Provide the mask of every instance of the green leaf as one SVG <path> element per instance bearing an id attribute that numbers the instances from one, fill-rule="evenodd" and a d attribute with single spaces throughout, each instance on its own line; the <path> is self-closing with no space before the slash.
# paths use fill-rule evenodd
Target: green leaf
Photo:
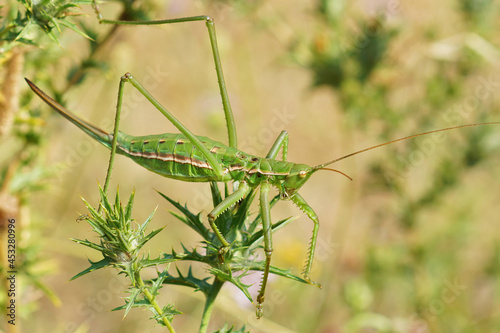
<path id="1" fill-rule="evenodd" d="M 230 241 L 235 237 L 230 237 L 229 232 L 234 229 L 232 227 L 232 217 L 233 217 L 231 209 L 226 209 L 216 218 L 215 223 L 218 228 L 223 235 Z M 211 182 L 210 185 L 214 207 L 220 204 L 223 200 L 216 182 Z"/>
<path id="2" fill-rule="evenodd" d="M 125 312 L 124 317 L 125 317 L 135 304 L 138 296 L 141 294 L 141 290 L 136 288 L 134 288 L 131 292 L 132 295 L 129 297 L 127 297 L 126 305 L 125 308 Z M 150 305 L 150 302 L 145 299 L 141 300 L 144 301 L 145 301 L 143 306 Z"/>
<path id="3" fill-rule="evenodd" d="M 138 231 L 140 234 L 144 234 L 145 230 L 149 224 L 152 220 L 153 217 L 156 212 L 157 208 L 155 208 L 155 210 L 151 213 L 143 224 L 139 227 Z M 126 219 L 128 220 L 131 218 L 129 217 Z M 162 229 L 165 227 L 161 228 Z"/>
<path id="4" fill-rule="evenodd" d="M 244 225 L 249 214 L 250 206 L 254 199 L 255 195 L 255 191 L 251 189 L 251 191 L 240 203 L 236 213 L 235 214 L 232 221 L 232 229 L 239 230 L 244 230 L 245 226 Z"/>
<path id="5" fill-rule="evenodd" d="M 171 213 L 182 221 L 194 230 L 199 234 L 206 240 L 210 240 L 211 239 L 210 235 L 210 231 L 204 226 L 200 219 L 200 214 L 195 215 L 188 210 L 187 206 L 183 206 L 160 192 L 158 192 L 161 196 L 167 200 L 183 214 L 185 215 L 186 219 L 184 219 L 172 212 Z"/>
<path id="6" fill-rule="evenodd" d="M 99 269 L 109 266 L 113 265 L 112 264 L 111 260 L 107 258 L 105 258 L 97 262 L 92 262 L 90 259 L 89 261 L 91 265 L 90 267 L 79 273 L 71 278 L 70 281 L 74 280 L 86 274 Z"/>
<path id="7" fill-rule="evenodd" d="M 124 316 L 126 316 L 128 312 L 131 308 L 147 307 L 151 307 L 151 304 L 147 299 L 143 298 L 137 299 L 137 298 L 141 293 L 140 289 L 135 288 L 131 291 L 132 295 L 133 296 L 126 297 L 126 302 L 124 305 L 117 307 L 111 310 L 114 311 L 125 310 L 125 313 L 126 312 Z"/>
<path id="8" fill-rule="evenodd" d="M 102 252 L 106 251 L 106 248 L 97 244 L 94 243 L 87 240 L 74 239 L 70 239 L 73 241 L 77 243 L 91 248 L 100 252 Z"/>
<path id="9" fill-rule="evenodd" d="M 213 206 L 215 207 L 220 204 L 223 200 L 223 199 L 220 192 L 216 182 L 210 182 L 210 187 L 212 196 Z"/>
<path id="10" fill-rule="evenodd" d="M 14 41 L 14 42 L 25 37 L 25 35 L 27 35 L 32 27 L 36 25 L 31 22 L 30 20 L 17 35 L 17 36 Z"/>
<path id="11" fill-rule="evenodd" d="M 183 275 L 177 267 L 176 269 L 178 276 L 174 276 L 168 273 L 167 270 L 164 270 L 161 277 L 161 283 L 164 284 L 183 286 L 192 288 L 196 291 L 200 291 L 204 293 L 204 294 L 208 294 L 211 288 L 211 284 L 207 282 L 210 278 L 208 277 L 201 279 L 195 277 L 192 273 L 192 269 L 190 267 L 187 275 Z M 154 285 L 159 285 L 159 278 L 150 280 L 148 281 Z"/>
<path id="12" fill-rule="evenodd" d="M 141 267 L 148 267 L 161 265 L 166 264 L 168 264 L 181 260 L 181 258 L 178 258 L 169 254 L 167 254 L 163 253 L 160 257 L 153 259 L 149 259 L 149 256 L 148 258 L 139 260 L 138 263 Z"/>
<path id="13" fill-rule="evenodd" d="M 126 205 L 124 216 L 124 219 L 128 221 L 129 220 L 131 219 L 132 210 L 135 196 L 135 190 L 132 192 Z M 151 214 L 143 225 L 141 232 L 147 225 L 152 218 L 156 210 L 156 208 Z"/>
<path id="14" fill-rule="evenodd" d="M 152 317 L 149 319 L 155 319 L 160 326 L 165 326 L 164 321 L 163 323 L 163 318 L 167 318 L 170 323 L 172 321 L 174 316 L 182 313 L 169 304 L 164 307 L 163 307 L 161 316 L 160 314 L 159 314 Z"/>
<path id="15" fill-rule="evenodd" d="M 241 278 L 248 274 L 241 274 L 237 276 L 234 276 L 231 271 L 226 272 L 218 269 L 216 268 L 212 268 L 208 270 L 221 281 L 226 281 L 231 283 L 241 290 L 248 299 L 249 301 L 253 303 L 253 300 L 247 288 L 251 286 L 252 285 L 247 285 L 242 282 Z"/>
<path id="16" fill-rule="evenodd" d="M 111 212 L 112 210 L 112 208 L 110 204 L 109 203 L 107 196 L 104 192 L 102 188 L 99 185 L 99 189 L 101 200 L 101 205 L 103 209 L 107 212 Z"/>
<path id="17" fill-rule="evenodd" d="M 158 274 L 158 278 L 154 279 L 156 280 L 151 280 L 152 282 L 150 289 L 151 294 L 155 296 L 156 295 L 158 295 L 158 291 L 163 287 L 163 281 L 169 276 L 168 269 L 168 265 L 162 272 Z"/>
<path id="18" fill-rule="evenodd" d="M 143 247 L 145 243 L 146 243 L 160 232 L 166 227 L 163 227 L 153 231 L 143 238 L 141 242 L 138 244 L 137 248 L 139 249 Z"/>

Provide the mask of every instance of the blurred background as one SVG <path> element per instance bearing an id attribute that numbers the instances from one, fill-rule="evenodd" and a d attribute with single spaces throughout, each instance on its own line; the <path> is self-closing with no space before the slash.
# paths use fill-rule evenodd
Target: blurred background
<path id="1" fill-rule="evenodd" d="M 289 160 L 314 166 L 369 146 L 420 132 L 464 124 L 500 120 L 500 61 L 499 2 L 494 0 L 416 1 L 341 1 L 325 0 L 303 1 L 172 0 L 168 1 L 137 1 L 131 5 L 138 18 L 162 19 L 207 14 L 215 19 L 222 64 L 238 130 L 239 149 L 263 157 L 283 128 L 290 133 Z M 244 325 L 253 332 L 303 332 L 307 333 L 374 332 L 500 332 L 500 168 L 500 126 L 494 125 L 456 130 L 383 147 L 331 165 L 353 177 L 353 181 L 329 171 L 316 173 L 299 192 L 317 212 L 321 223 L 312 278 L 324 286 L 320 289 L 274 277 L 268 286 L 263 319 L 256 321 L 253 307 L 237 289 L 226 287 L 217 300 L 211 325 L 212 332 L 226 324 Z M 95 205 L 98 200 L 97 183 L 103 183 L 110 153 L 35 98 L 22 79 L 25 75 L 81 117 L 106 130 L 112 130 L 119 78 L 130 71 L 158 100 L 196 134 L 227 143 L 227 135 L 207 31 L 203 22 L 183 23 L 159 27 L 98 25 L 89 4 L 72 11 L 83 14 L 69 19 L 94 39 L 93 43 L 67 26 L 52 30 L 53 38 L 40 28 L 29 30 L 15 41 L 6 27 L 18 23 L 12 13 L 23 7 L 10 0 L 2 10 L 2 110 L 0 218 L 15 216 L 20 225 L 20 255 L 26 273 L 19 278 L 19 332 L 161 332 L 145 311 L 133 310 L 123 319 L 123 311 L 109 311 L 122 304 L 127 281 L 108 268 L 72 281 L 67 280 L 101 257 L 69 239 L 73 238 L 97 240 L 90 227 L 75 220 L 87 211 L 80 197 Z M 120 155 L 115 162 L 111 188 L 119 187 L 124 199 L 134 188 L 136 192 L 135 218 L 141 223 L 158 206 L 152 228 L 167 227 L 150 245 L 151 256 L 167 250 L 197 247 L 200 238 L 168 213 L 173 208 L 154 191 L 158 190 L 206 215 L 212 207 L 208 184 L 175 181 L 153 174 Z M 293 215 L 299 218 L 275 234 L 273 264 L 301 274 L 313 225 L 291 202 L 282 201 L 272 210 L 273 221 Z M 176 131 L 174 127 L 137 92 L 127 86 L 121 130 L 134 136 Z M 203 307 L 202 294 L 172 286 L 162 289 L 161 300 L 173 302 L 183 314 L 173 321 L 178 332 L 196 332 Z M 100 4 L 104 18 L 117 18 L 123 10 L 122 2 Z M 248 281 L 258 286 L 260 274 L 250 275 Z M 194 265 L 194 273 L 205 275 L 205 267 Z"/>

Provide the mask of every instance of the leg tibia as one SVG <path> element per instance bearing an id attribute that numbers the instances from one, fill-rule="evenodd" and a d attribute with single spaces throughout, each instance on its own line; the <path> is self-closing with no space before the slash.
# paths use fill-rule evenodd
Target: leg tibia
<path id="1" fill-rule="evenodd" d="M 266 288 L 269 274 L 272 252 L 273 252 L 272 243 L 272 228 L 270 212 L 270 204 L 269 197 L 270 185 L 267 183 L 262 183 L 260 191 L 260 206 L 262 221 L 262 226 L 264 242 L 264 249 L 266 258 L 263 276 L 260 289 L 257 298 L 257 308 L 256 312 L 257 318 L 261 318 L 263 314 L 262 304 L 264 301 Z"/>
<path id="2" fill-rule="evenodd" d="M 304 277 L 307 282 L 313 284 L 320 286 L 316 282 L 311 282 L 310 278 L 310 274 L 312 267 L 314 256 L 319 227 L 319 220 L 316 213 L 314 211 L 300 195 L 297 193 L 290 198 L 297 206 L 300 209 L 309 217 L 314 224 L 313 231 L 308 251 L 308 255 L 304 269 Z"/>
<path id="3" fill-rule="evenodd" d="M 227 252 L 227 250 L 230 244 L 229 243 L 222 234 L 217 226 L 216 227 L 215 221 L 219 215 L 242 199 L 251 191 L 251 187 L 245 182 L 241 182 L 240 186 L 237 190 L 227 197 L 214 208 L 208 215 L 208 220 L 210 225 L 216 236 L 221 243 L 223 248 L 223 252 Z"/>
<path id="4" fill-rule="evenodd" d="M 208 30 L 212 53 L 214 61 L 224 111 L 228 133 L 229 146 L 236 148 L 237 146 L 237 137 L 234 119 L 227 91 L 219 53 L 214 21 L 211 17 L 204 15 L 171 19 L 144 21 L 128 21 L 103 19 L 96 1 L 94 0 L 93 4 L 95 12 L 100 23 L 120 25 L 158 25 L 198 21 L 205 21 Z"/>

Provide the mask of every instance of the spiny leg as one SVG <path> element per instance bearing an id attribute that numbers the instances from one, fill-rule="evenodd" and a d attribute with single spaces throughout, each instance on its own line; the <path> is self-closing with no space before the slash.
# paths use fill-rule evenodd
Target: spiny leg
<path id="1" fill-rule="evenodd" d="M 257 304 L 256 315 L 259 320 L 263 315 L 263 303 L 265 299 L 265 293 L 267 285 L 273 248 L 272 247 L 272 225 L 270 213 L 270 206 L 269 193 L 271 186 L 267 183 L 262 183 L 260 190 L 260 211 L 262 223 L 263 236 L 266 259 L 261 285 L 257 298 Z M 283 150 L 283 160 L 286 162 L 288 146 L 288 132 L 283 130 L 277 138 L 265 158 L 275 159 L 282 147 Z"/>
<path id="2" fill-rule="evenodd" d="M 257 298 L 257 306 L 256 315 L 258 319 L 262 317 L 263 313 L 263 309 L 262 306 L 265 298 L 265 294 L 269 273 L 273 248 L 272 247 L 272 228 L 270 210 L 269 192 L 271 187 L 269 183 L 265 182 L 261 184 L 260 193 L 260 206 L 262 221 L 262 225 L 264 244 L 264 250 L 266 257 L 266 259 L 263 276 L 260 289 Z"/>
<path id="3" fill-rule="evenodd" d="M 125 81 L 120 79 L 119 88 L 117 102 L 115 119 L 114 126 L 112 143 L 110 157 L 107 171 L 103 191 L 105 195 L 107 192 L 111 176 L 112 167 L 114 162 L 114 158 L 116 154 L 117 141 L 121 111 L 123 96 L 123 91 Z M 101 206 L 99 206 L 98 210 L 100 213 Z"/>
<path id="4" fill-rule="evenodd" d="M 197 21 L 205 21 L 208 30 L 210 41 L 213 58 L 215 63 L 215 67 L 218 80 L 218 84 L 222 100 L 223 108 L 225 116 L 228 135 L 229 146 L 235 148 L 237 147 L 237 139 L 236 128 L 232 111 L 227 91 L 221 63 L 217 40 L 216 36 L 214 20 L 210 17 L 205 15 L 190 17 L 148 21 L 124 21 L 103 19 L 98 7 L 96 0 L 94 0 L 93 5 L 97 16 L 100 23 L 123 25 L 157 25 L 177 23 Z"/>
<path id="5" fill-rule="evenodd" d="M 208 220 L 211 227 L 214 232 L 219 240 L 223 246 L 219 249 L 219 258 L 222 263 L 224 258 L 225 253 L 229 250 L 230 244 L 222 234 L 216 225 L 215 222 L 218 216 L 238 202 L 246 196 L 253 189 L 245 182 L 241 182 L 238 189 L 230 195 L 228 196 L 213 209 L 208 215 Z"/>
<path id="6" fill-rule="evenodd" d="M 310 274 L 313 262 L 316 244 L 318 234 L 319 226 L 319 219 L 317 215 L 314 211 L 301 196 L 296 192 L 291 198 L 291 199 L 297 206 L 301 210 L 311 219 L 314 224 L 313 231 L 309 248 L 308 255 L 306 263 L 303 274 L 304 274 L 304 278 L 308 283 L 321 287 L 319 283 L 311 281 Z"/>
<path id="7" fill-rule="evenodd" d="M 127 73 L 121 78 L 121 82 L 126 82 L 130 83 L 144 96 L 183 134 L 190 140 L 192 144 L 198 148 L 214 171 L 219 178 L 222 178 L 223 173 L 221 165 L 219 164 L 217 160 L 203 144 L 200 140 L 179 121 L 164 107 L 129 73 Z M 122 89 L 122 83 L 119 88 Z"/>
<path id="8" fill-rule="evenodd" d="M 280 148 L 283 148 L 283 152 L 282 157 L 283 161 L 287 161 L 288 144 L 289 136 L 287 131 L 283 130 L 275 141 L 273 145 L 269 151 L 266 157 L 267 158 L 271 159 L 275 159 L 277 155 L 279 152 Z"/>

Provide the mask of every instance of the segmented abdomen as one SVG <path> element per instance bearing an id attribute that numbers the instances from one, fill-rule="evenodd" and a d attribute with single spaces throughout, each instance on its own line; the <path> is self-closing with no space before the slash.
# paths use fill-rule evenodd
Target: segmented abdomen
<path id="1" fill-rule="evenodd" d="M 223 171 L 223 175 L 220 179 L 200 151 L 182 134 L 173 134 L 169 133 L 145 136 L 131 136 L 119 131 L 117 153 L 128 156 L 140 165 L 163 176 L 184 181 L 197 182 L 204 182 L 211 181 L 224 182 L 233 180 L 238 181 L 244 180 L 253 187 L 261 183 L 263 177 L 274 183 L 276 179 L 286 177 L 295 163 L 255 157 L 203 136 L 197 136 L 205 146 L 216 158 Z"/>
<path id="2" fill-rule="evenodd" d="M 210 165 L 198 149 L 182 134 L 173 134 L 169 133 L 156 135 L 142 136 L 131 136 L 124 133 L 120 132 L 118 138 L 118 153 L 128 156 L 140 165 L 154 172 L 167 177 L 181 180 L 194 182 L 217 181 L 228 181 L 232 179 L 227 166 L 222 165 L 224 158 L 233 149 L 228 147 L 223 144 L 205 137 L 198 137 L 209 151 L 216 155 L 217 159 L 223 168 L 224 175 L 222 179 L 218 178 Z"/>

